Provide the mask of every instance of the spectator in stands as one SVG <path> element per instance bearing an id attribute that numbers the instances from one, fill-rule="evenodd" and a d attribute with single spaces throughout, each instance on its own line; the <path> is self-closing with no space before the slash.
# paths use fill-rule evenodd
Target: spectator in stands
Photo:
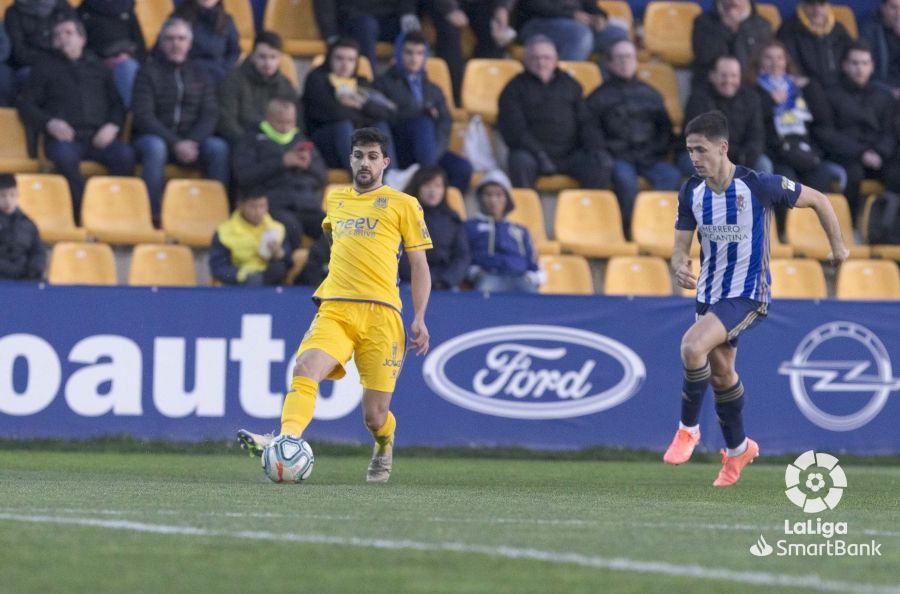
<path id="1" fill-rule="evenodd" d="M 393 165 L 400 169 L 406 169 L 415 164 L 422 166 L 438 165 L 445 170 L 450 184 L 463 192 L 467 192 L 473 168 L 467 159 L 448 151 L 452 121 L 452 117 L 442 90 L 428 79 L 425 69 L 428 52 L 427 41 L 419 31 L 400 35 L 396 47 L 395 64 L 375 82 L 375 88 L 382 92 L 395 106 L 390 115 L 390 125 L 398 162 Z"/>
<path id="2" fill-rule="evenodd" d="M 239 141 L 247 132 L 255 130 L 258 124 L 263 120 L 266 108 L 270 100 L 276 97 L 283 98 L 296 96 L 296 91 L 286 76 L 279 71 L 282 57 L 282 40 L 276 33 L 264 31 L 259 34 L 254 41 L 252 52 L 239 67 L 230 72 L 222 81 L 218 90 L 219 107 L 218 134 L 233 144 Z"/>
<path id="3" fill-rule="evenodd" d="M 18 207 L 18 194 L 15 176 L 4 172 L 0 177 L 0 280 L 40 280 L 44 274 L 47 262 L 46 250 L 40 238 L 37 227 Z"/>
<path id="4" fill-rule="evenodd" d="M 615 23 L 611 23 L 606 12 L 601 9 L 594 0 L 519 0 L 518 9 L 521 37 L 526 42 L 535 35 L 542 35 L 551 39 L 557 50 L 559 58 L 563 60 L 582 61 L 588 60 L 592 52 L 605 53 L 615 42 L 629 38 L 629 31 Z"/>
<path id="5" fill-rule="evenodd" d="M 545 36 L 535 35 L 525 44 L 525 71 L 512 79 L 500 94 L 498 126 L 504 140 L 510 150 L 509 161 L 510 176 L 515 187 L 534 187 L 538 175 L 566 174 L 576 178 L 580 185 L 587 188 L 609 187 L 612 159 L 605 149 L 601 133 L 596 126 L 582 96 L 582 87 L 571 76 L 557 68 L 558 62 L 553 42 Z"/>
<path id="6" fill-rule="evenodd" d="M 872 81 L 874 66 L 871 49 L 863 42 L 855 42 L 848 49 L 842 61 L 843 76 L 840 84 L 829 90 L 828 96 L 834 117 L 821 133 L 825 148 L 831 157 L 845 168 L 847 173 L 847 186 L 845 192 L 855 221 L 862 207 L 860 184 L 865 178 L 879 179 L 885 182 L 889 189 L 896 191 L 900 190 L 900 171 L 886 166 L 896 153 L 897 143 L 894 127 L 896 115 L 896 103 L 890 92 Z"/>
<path id="7" fill-rule="evenodd" d="M 316 18 L 322 37 L 330 44 L 337 40 L 340 35 L 357 40 L 360 53 L 368 58 L 374 68 L 376 62 L 376 42 L 381 41 L 393 42 L 399 33 L 420 30 L 421 26 L 417 13 L 417 0 L 313 0 Z"/>
<path id="8" fill-rule="evenodd" d="M 623 40 L 613 45 L 607 54 L 608 74 L 602 85 L 587 98 L 586 103 L 601 130 L 610 152 L 614 155 L 615 163 L 612 173 L 612 184 L 618 198 L 626 233 L 630 233 L 630 222 L 634 201 L 639 189 L 638 175 L 645 177 L 655 190 L 671 191 L 678 189 L 681 177 L 679 170 L 666 160 L 673 141 L 672 126 L 661 94 L 652 87 L 636 78 L 637 68 L 637 49 L 631 41 Z"/>
<path id="9" fill-rule="evenodd" d="M 19 108 L 22 118 L 32 129 L 45 134 L 45 154 L 54 164 L 56 170 L 66 178 L 69 185 L 76 217 L 79 212 L 85 182 L 80 170 L 81 160 L 96 160 L 106 166 L 110 175 L 133 175 L 135 159 L 133 148 L 117 138 L 125 119 L 125 109 L 115 86 L 111 72 L 92 56 L 85 54 L 86 35 L 83 25 L 74 16 L 56 23 L 53 30 L 54 45 L 59 54 L 41 61 L 34 68 L 20 97 Z"/>
<path id="10" fill-rule="evenodd" d="M 0 107 L 9 107 L 14 106 L 15 102 L 16 88 L 14 72 L 8 63 L 11 53 L 11 43 L 6 31 L 4 24 L 0 21 Z"/>
<path id="11" fill-rule="evenodd" d="M 284 98 L 274 98 L 268 101 L 264 120 L 237 144 L 234 151 L 233 171 L 238 190 L 244 192 L 256 188 L 267 196 L 271 215 L 285 226 L 289 244 L 294 248 L 299 247 L 303 234 L 316 239 L 322 235 L 321 224 L 325 214 L 322 209 L 323 189 L 327 181 L 327 168 L 318 150 L 298 130 L 296 107 L 291 96 Z"/>
<path id="12" fill-rule="evenodd" d="M 106 66 L 112 69 L 117 88 L 126 108 L 130 108 L 134 82 L 140 64 L 146 56 L 146 44 L 134 8 L 134 0 L 84 0 L 79 6 L 77 10 L 87 32 L 87 48 L 102 59 Z"/>
<path id="13" fill-rule="evenodd" d="M 492 172 L 484 177 L 475 191 L 481 214 L 465 222 L 465 229 L 471 252 L 472 263 L 466 275 L 477 291 L 490 292 L 511 292 L 536 293 L 545 276 L 538 263 L 531 236 L 525 227 L 508 221 L 506 217 L 513 209 L 509 183 L 500 172 Z"/>
<path id="14" fill-rule="evenodd" d="M 223 139 L 213 136 L 218 116 L 214 84 L 206 68 L 188 59 L 192 38 L 190 25 L 181 18 L 169 18 L 162 27 L 156 49 L 140 69 L 135 82 L 133 105 L 135 136 L 134 145 L 143 168 L 142 175 L 149 192 L 155 219 L 159 216 L 164 180 L 164 167 L 170 160 L 187 167 L 202 167 L 207 177 L 218 180 L 228 187 L 229 177 L 229 147 Z"/>
<path id="15" fill-rule="evenodd" d="M 74 9 L 70 6 L 67 0 L 17 0 L 6 10 L 5 27 L 12 44 L 11 66 L 16 69 L 20 82 L 27 78 L 31 67 L 55 54 L 53 43 L 53 25 L 60 20 L 75 17 Z"/>
<path id="16" fill-rule="evenodd" d="M 239 193 L 237 206 L 232 216 L 218 227 L 213 237 L 209 257 L 210 272 L 214 280 L 226 285 L 267 286 L 282 284 L 291 265 L 291 252 L 284 226 L 269 215 L 267 198 L 264 192 L 251 190 Z"/>
<path id="17" fill-rule="evenodd" d="M 778 37 L 786 46 L 793 60 L 798 66 L 803 74 L 818 81 L 826 89 L 838 83 L 841 77 L 840 66 L 841 60 L 852 40 L 843 25 L 835 20 L 834 13 L 828 0 L 800 0 L 795 15 L 783 23 L 778 33 Z"/>
<path id="18" fill-rule="evenodd" d="M 708 76 L 708 84 L 695 87 L 691 93 L 685 109 L 685 121 L 689 121 L 702 113 L 715 110 L 723 112 L 727 116 L 729 127 L 729 158 L 732 162 L 766 173 L 772 173 L 773 167 L 770 159 L 764 154 L 765 146 L 765 130 L 758 93 L 755 89 L 741 83 L 741 69 L 739 61 L 732 56 L 721 56 L 716 61 Z M 694 174 L 693 166 L 687 152 L 682 152 L 679 161 L 679 168 L 686 177 Z"/>
<path id="19" fill-rule="evenodd" d="M 448 185 L 446 173 L 438 166 L 425 166 L 416 172 L 404 192 L 418 198 L 424 212 L 424 219 L 434 246 L 426 253 L 432 280 L 432 290 L 458 289 L 464 279 L 471 260 L 469 245 L 463 221 L 457 212 L 448 205 L 446 195 Z M 408 260 L 404 255 L 400 261 L 400 279 L 405 282 L 410 282 L 411 276 Z"/>
<path id="20" fill-rule="evenodd" d="M 382 94 L 373 90 L 370 82 L 356 74 L 359 56 L 359 46 L 356 41 L 344 38 L 332 43 L 329 47 L 324 63 L 310 72 L 306 78 L 302 99 L 306 128 L 315 144 L 322 153 L 329 167 L 350 170 L 351 134 L 356 127 L 374 126 L 389 135 L 390 129 L 386 122 L 395 106 L 385 100 Z"/>
<path id="21" fill-rule="evenodd" d="M 505 57 L 505 47 L 515 39 L 516 33 L 510 26 L 510 11 L 516 0 L 427 0 L 426 9 L 431 17 L 436 31 L 435 54 L 447 62 L 451 78 L 455 103 L 461 105 L 461 88 L 464 66 L 462 44 L 462 32 L 468 25 L 474 33 L 476 40 L 473 57 L 498 59 Z"/>
<path id="22" fill-rule="evenodd" d="M 887 86 L 892 92 L 896 99 L 900 99 L 900 0 L 881 0 L 879 15 L 863 25 L 861 32 L 861 38 L 867 41 L 872 49 L 875 63 L 874 80 Z"/>
<path id="23" fill-rule="evenodd" d="M 173 16 L 184 19 L 192 27 L 193 41 L 189 56 L 190 60 L 206 67 L 215 82 L 220 81 L 228 72 L 234 68 L 241 54 L 239 34 L 232 16 L 225 11 L 222 0 L 184 0 L 174 11 Z"/>
<path id="24" fill-rule="evenodd" d="M 724 55 L 730 55 L 737 58 L 744 72 L 748 71 L 752 57 L 757 53 L 759 48 L 775 36 L 770 23 L 756 12 L 753 0 L 716 0 L 714 7 L 697 16 L 693 23 L 692 44 L 694 56 L 693 69 L 693 84 L 703 83 L 717 58 Z"/>

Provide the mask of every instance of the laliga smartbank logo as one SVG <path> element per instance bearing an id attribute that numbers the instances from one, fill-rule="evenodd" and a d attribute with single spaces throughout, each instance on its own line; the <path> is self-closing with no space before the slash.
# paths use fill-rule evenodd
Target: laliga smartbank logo
<path id="1" fill-rule="evenodd" d="M 750 548 L 750 553 L 757 557 L 766 557 L 771 555 L 797 557 L 834 557 L 881 556 L 881 544 L 873 539 L 867 542 L 853 542 L 841 537 L 850 535 L 848 523 L 841 521 L 828 521 L 818 517 L 799 521 L 784 520 L 783 535 L 788 538 L 776 540 L 774 548 L 762 534 Z M 847 478 L 836 457 L 826 453 L 808 450 L 785 468 L 785 494 L 789 501 L 808 514 L 816 514 L 833 510 L 837 507 L 848 485 Z"/>

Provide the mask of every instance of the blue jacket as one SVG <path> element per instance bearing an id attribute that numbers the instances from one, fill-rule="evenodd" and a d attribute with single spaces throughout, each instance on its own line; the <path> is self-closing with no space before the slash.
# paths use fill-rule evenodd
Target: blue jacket
<path id="1" fill-rule="evenodd" d="M 530 271 L 539 271 L 536 254 L 528 229 L 505 219 L 496 220 L 483 215 L 466 221 L 465 228 L 472 256 L 472 265 L 480 268 L 486 272 L 503 276 L 521 276 Z"/>

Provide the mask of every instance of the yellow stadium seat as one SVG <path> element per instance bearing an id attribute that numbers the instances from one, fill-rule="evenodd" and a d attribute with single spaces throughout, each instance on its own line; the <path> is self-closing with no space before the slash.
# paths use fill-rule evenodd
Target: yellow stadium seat
<path id="1" fill-rule="evenodd" d="M 626 0 L 598 0 L 597 6 L 606 12 L 610 19 L 617 20 L 626 25 L 627 25 L 631 39 L 635 38 L 634 17 L 630 5 Z"/>
<path id="2" fill-rule="evenodd" d="M 349 174 L 345 169 L 329 169 L 327 180 L 328 184 L 351 185 L 351 179 Z"/>
<path id="3" fill-rule="evenodd" d="M 235 23 L 240 39 L 240 44 L 243 50 L 247 52 L 251 51 L 254 39 L 256 35 L 252 9 L 250 0 L 222 0 L 223 7 L 226 12 L 231 15 Z"/>
<path id="4" fill-rule="evenodd" d="M 691 259 L 692 269 L 695 279 L 699 280 L 701 265 L 699 257 L 695 257 Z M 689 289 L 681 287 L 676 284 L 677 290 L 680 295 L 684 297 L 696 298 L 696 289 Z"/>
<path id="5" fill-rule="evenodd" d="M 558 68 L 572 76 L 582 87 L 583 95 L 587 96 L 598 87 L 602 84 L 602 75 L 598 66 L 596 63 L 587 61 L 560 61 Z"/>
<path id="6" fill-rule="evenodd" d="M 576 179 L 570 176 L 561 174 L 553 174 L 555 175 L 539 176 L 536 182 L 536 189 L 540 192 L 546 192 L 550 193 L 568 189 L 576 189 L 581 186 Z"/>
<path id="7" fill-rule="evenodd" d="M 671 258 L 673 250 L 675 237 L 675 222 L 677 215 L 678 192 L 673 191 L 642 191 L 636 198 L 632 214 L 631 229 L 632 239 L 638 246 L 640 252 L 665 258 Z M 691 247 L 691 256 L 699 256 L 700 248 L 695 232 Z"/>
<path id="8" fill-rule="evenodd" d="M 622 229 L 622 221 L 617 199 L 610 190 L 564 190 L 559 194 L 556 207 L 554 228 L 556 237 L 563 250 L 588 257 L 604 258 L 621 255 L 636 255 L 638 251 L 637 244 L 625 241 Z"/>
<path id="9" fill-rule="evenodd" d="M 863 241 L 868 244 L 870 243 L 869 234 L 869 224 L 872 206 L 879 194 L 872 194 L 867 197 L 859 224 Z M 870 246 L 872 256 L 900 261 L 900 245 L 886 244 L 874 244 Z"/>
<path id="10" fill-rule="evenodd" d="M 87 237 L 87 231 L 80 227 L 75 227 L 72 201 L 68 184 L 63 176 L 51 174 L 16 174 L 19 197 L 19 205 L 25 213 L 37 226 L 42 240 L 49 243 L 68 241 L 84 242 Z"/>
<path id="11" fill-rule="evenodd" d="M 676 133 L 680 131 L 684 123 L 684 115 L 677 78 L 674 69 L 666 63 L 642 62 L 638 67 L 636 75 L 639 79 L 654 88 L 663 96 L 665 107 Z"/>
<path id="12" fill-rule="evenodd" d="M 15 0 L 0 0 L 0 19 L 4 18 L 7 9 L 13 4 Z"/>
<path id="13" fill-rule="evenodd" d="M 282 53 L 281 60 L 279 67 L 280 71 L 291 83 L 295 90 L 300 91 L 300 82 L 295 63 L 292 56 L 286 53 Z"/>
<path id="14" fill-rule="evenodd" d="M 646 47 L 649 52 L 663 61 L 676 67 L 689 67 L 693 60 L 692 37 L 694 19 L 703 12 L 700 5 L 694 2 L 670 1 L 662 1 L 656 0 L 647 4 L 644 15 L 644 38 Z"/>
<path id="15" fill-rule="evenodd" d="M 371 64 L 367 57 L 359 54 L 357 66 L 357 75 L 362 77 L 370 81 L 374 80 L 374 72 Z M 311 68 L 316 68 L 324 63 L 325 56 L 323 53 L 318 55 L 314 56 L 311 62 Z"/>
<path id="16" fill-rule="evenodd" d="M 772 283 L 771 287 L 772 295 L 775 299 L 823 299 L 827 297 L 827 289 L 825 277 L 820 262 L 810 258 L 786 259 L 777 259 L 773 258 L 770 262 L 770 267 Z"/>
<path id="17" fill-rule="evenodd" d="M 210 246 L 212 237 L 217 227 L 229 217 L 228 199 L 224 188 L 220 182 L 213 180 L 178 179 L 168 181 L 165 189 L 161 211 L 161 223 L 167 237 L 186 246 L 205 248 Z"/>
<path id="18" fill-rule="evenodd" d="M 117 285 L 117 278 L 114 254 L 109 245 L 101 243 L 61 242 L 53 246 L 48 272 L 48 283 L 55 284 Z"/>
<path id="19" fill-rule="evenodd" d="M 282 37 L 285 51 L 293 56 L 311 57 L 325 52 L 326 46 L 320 35 L 313 10 L 313 0 L 268 0 L 265 8 L 263 29 L 276 32 Z"/>
<path id="20" fill-rule="evenodd" d="M 851 37 L 855 40 L 858 38 L 858 28 L 856 18 L 852 7 L 847 5 L 832 4 L 831 7 L 834 13 L 835 20 L 843 25 Z"/>
<path id="21" fill-rule="evenodd" d="M 845 261 L 841 266 L 837 278 L 836 297 L 840 299 L 857 300 L 900 300 L 900 274 L 897 263 L 886 260 L 861 260 Z"/>
<path id="22" fill-rule="evenodd" d="M 454 121 L 452 125 L 449 143 L 448 150 L 458 155 L 464 155 L 464 141 L 468 126 L 467 122 Z"/>
<path id="23" fill-rule="evenodd" d="M 769 234 L 770 240 L 770 254 L 771 258 L 788 259 L 793 257 L 793 253 L 794 251 L 792 246 L 781 242 L 778 232 L 776 222 L 774 217 L 771 217 Z"/>
<path id="24" fill-rule="evenodd" d="M 539 195 L 533 190 L 529 188 L 513 188 L 511 194 L 514 207 L 507 217 L 509 221 L 522 225 L 528 229 L 538 253 L 552 255 L 561 253 L 561 247 L 557 241 L 551 241 L 547 239 L 545 219 Z"/>
<path id="25" fill-rule="evenodd" d="M 498 101 L 501 93 L 509 81 L 523 70 L 523 66 L 519 61 L 508 59 L 471 59 L 466 64 L 462 85 L 462 97 L 463 107 L 468 113 L 480 115 L 486 123 L 492 124 L 496 121 L 498 112 Z"/>
<path id="26" fill-rule="evenodd" d="M 446 192 L 446 199 L 447 205 L 457 213 L 464 222 L 467 217 L 465 202 L 462 194 L 458 188 L 450 186 L 448 186 Z"/>
<path id="27" fill-rule="evenodd" d="M 772 28 L 773 32 L 777 32 L 781 25 L 782 21 L 779 9 L 776 4 L 762 3 L 756 3 L 756 10 L 757 14 L 769 22 Z"/>
<path id="28" fill-rule="evenodd" d="M 618 256 L 609 259 L 604 282 L 604 295 L 652 296 L 665 296 L 672 295 L 671 281 L 667 265 L 664 259 L 652 256 L 642 256 L 632 257 Z"/>
<path id="29" fill-rule="evenodd" d="M 539 259 L 541 267 L 546 271 L 547 280 L 540 288 L 540 294 L 568 294 L 589 295 L 594 293 L 593 281 L 590 266 L 587 259 L 581 256 L 573 255 L 541 255 Z"/>
<path id="30" fill-rule="evenodd" d="M 128 278 L 128 284 L 132 286 L 176 286 L 191 287 L 198 286 L 193 254 L 190 248 L 182 245 L 141 244 L 135 246 L 132 255 Z"/>
<path id="31" fill-rule="evenodd" d="M 147 46 L 149 48 L 155 44 L 162 26 L 166 20 L 174 10 L 174 4 L 172 0 L 135 0 L 135 12 Z"/>
<path id="32" fill-rule="evenodd" d="M 821 226 L 814 210 L 810 208 L 797 208 L 788 210 L 786 222 L 786 232 L 788 240 L 797 255 L 823 260 L 827 259 L 831 250 L 825 233 Z M 854 238 L 850 212 L 846 198 L 838 194 L 827 194 L 838 219 L 844 242 L 850 253 L 850 258 L 867 258 L 871 255 L 869 247 L 857 244 Z"/>
<path id="33" fill-rule="evenodd" d="M 426 73 L 429 80 L 440 88 L 444 95 L 449 110 L 452 116 L 454 121 L 466 121 L 468 117 L 466 111 L 457 107 L 455 103 L 452 88 L 452 83 L 449 69 L 446 62 L 443 59 L 435 57 L 429 57 L 426 63 Z"/>
<path id="34" fill-rule="evenodd" d="M 293 285 L 296 278 L 301 273 L 307 262 L 309 257 L 309 248 L 302 247 L 295 249 L 292 253 L 292 264 L 290 269 L 287 274 L 284 285 Z"/>
<path id="35" fill-rule="evenodd" d="M 82 206 L 82 222 L 88 233 L 101 241 L 116 244 L 161 243 L 166 239 L 163 231 L 154 229 L 151 220 L 150 203 L 145 184 L 141 178 L 97 176 L 87 180 Z"/>
<path id="36" fill-rule="evenodd" d="M 41 169 L 40 161 L 29 157 L 26 136 L 24 127 L 15 108 L 0 108 L 0 137 L 3 141 L 0 145 L 0 172 L 7 173 L 38 173 Z"/>

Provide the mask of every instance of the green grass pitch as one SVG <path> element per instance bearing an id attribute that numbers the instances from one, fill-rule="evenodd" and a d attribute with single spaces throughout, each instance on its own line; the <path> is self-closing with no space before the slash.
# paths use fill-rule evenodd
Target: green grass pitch
<path id="1" fill-rule="evenodd" d="M 376 486 L 364 483 L 366 456 L 319 455 L 312 478 L 303 485 L 273 485 L 264 478 L 257 460 L 235 455 L 108 453 L 9 450 L 0 452 L 0 592 L 17 592 L 772 592 L 821 591 L 900 592 L 900 467 L 844 464 L 849 484 L 837 509 L 820 515 L 823 520 L 848 522 L 847 542 L 880 541 L 882 557 L 754 557 L 748 550 L 762 534 L 770 544 L 783 537 L 784 523 L 808 519 L 784 497 L 784 464 L 753 464 L 736 487 L 719 491 L 711 486 L 719 465 L 694 462 L 675 468 L 653 461 L 549 461 L 539 459 L 475 459 L 444 457 L 407 457 L 398 449 L 391 483 Z M 821 536 L 794 536 L 795 542 L 820 542 Z"/>

